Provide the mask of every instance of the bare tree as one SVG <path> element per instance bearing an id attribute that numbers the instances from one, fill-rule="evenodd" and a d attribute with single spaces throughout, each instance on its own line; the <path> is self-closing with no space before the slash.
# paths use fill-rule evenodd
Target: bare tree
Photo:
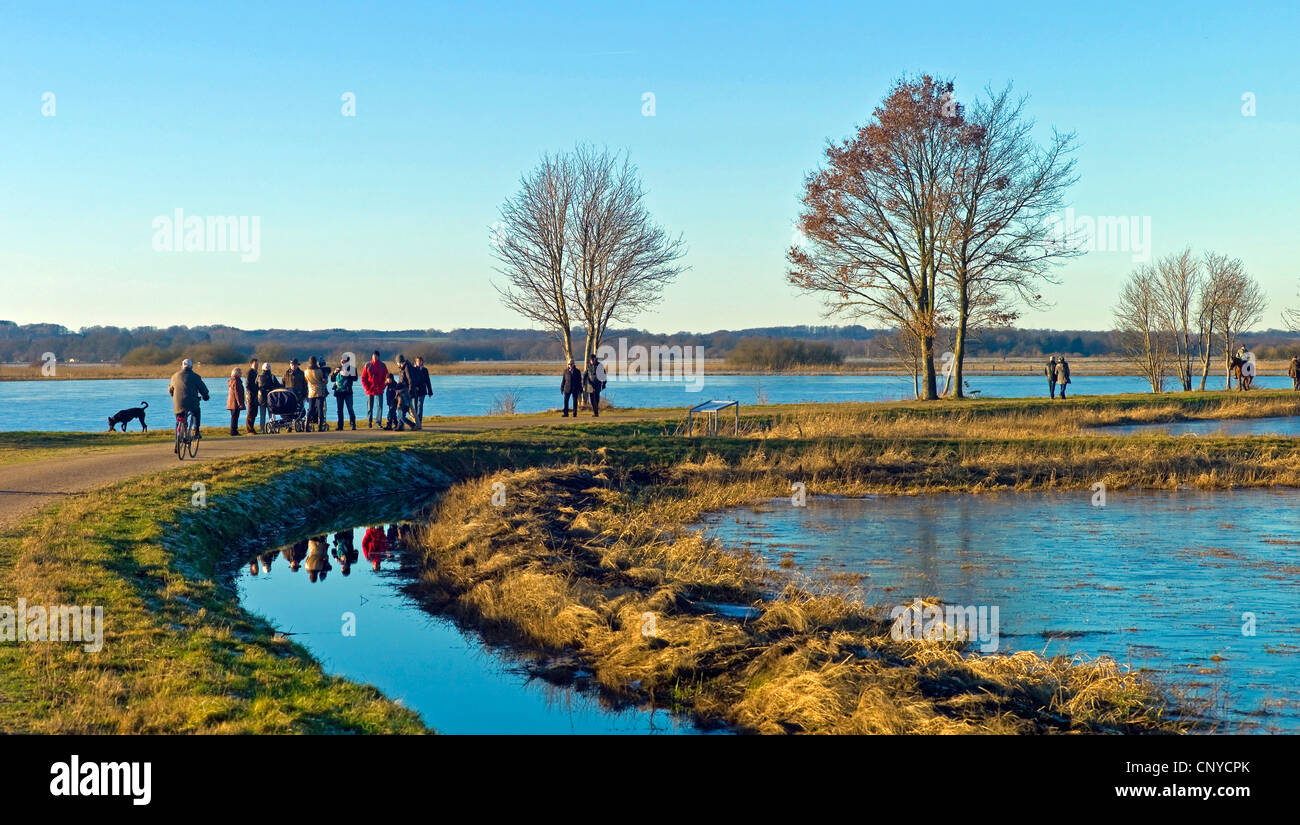
<path id="1" fill-rule="evenodd" d="M 825 166 L 806 177 L 802 211 L 796 224 L 808 242 L 788 249 L 788 281 L 802 291 L 822 297 L 828 314 L 874 318 L 920 342 L 921 398 L 938 398 L 933 341 L 940 325 L 938 288 L 942 242 L 948 235 L 948 189 L 958 145 L 954 137 L 964 126 L 964 118 L 951 101 L 952 83 L 924 77 L 898 80 L 869 122 L 851 138 L 827 146 Z"/>
<path id="2" fill-rule="evenodd" d="M 1284 310 L 1282 314 L 1282 320 L 1287 329 L 1293 332 L 1300 332 L 1300 303 L 1299 305 Z"/>
<path id="3" fill-rule="evenodd" d="M 1053 218 L 1063 204 L 1067 188 L 1077 180 L 1071 155 L 1075 147 L 1073 134 L 1054 133 L 1051 142 L 1043 149 L 1033 139 L 1034 122 L 1024 115 L 1025 98 L 1012 99 L 1010 85 L 997 93 L 988 88 L 956 135 L 960 154 L 953 168 L 950 232 L 944 247 L 945 276 L 955 291 L 956 322 L 953 369 L 948 376 L 958 398 L 962 395 L 962 374 L 970 328 L 1009 326 L 1018 318 L 1015 304 L 1039 305 L 1038 281 L 1045 279 L 1050 265 L 1082 251 L 1068 238 L 1056 238 Z"/>
<path id="4" fill-rule="evenodd" d="M 1198 297 L 1196 314 L 1198 334 L 1198 356 L 1201 372 L 1199 389 L 1204 392 L 1217 341 L 1217 325 L 1223 313 L 1223 304 L 1226 298 L 1226 286 L 1223 278 L 1216 274 L 1221 270 L 1212 257 L 1215 253 L 1206 253 L 1203 257 L 1204 271 Z"/>
<path id="5" fill-rule="evenodd" d="M 574 321 L 581 320 L 586 330 L 583 359 L 595 352 L 610 321 L 628 321 L 661 298 L 663 287 L 687 268 L 677 262 L 686 253 L 681 238 L 671 238 L 649 215 L 637 173 L 626 157 L 580 145 L 573 153 L 544 157 L 536 169 L 521 178 L 519 191 L 500 208 L 501 221 L 493 230 L 494 253 L 507 284 L 496 287 L 505 305 L 554 332 L 562 344 L 566 359 L 574 358 L 572 332 Z"/>
<path id="6" fill-rule="evenodd" d="M 1154 271 L 1155 288 L 1162 330 L 1167 332 L 1171 348 L 1170 356 L 1177 380 L 1184 391 L 1192 390 L 1192 353 L 1197 299 L 1202 290 L 1203 276 L 1198 262 L 1188 247 L 1179 253 L 1166 256 L 1157 262 Z"/>
<path id="7" fill-rule="evenodd" d="M 1214 324 L 1223 347 L 1225 374 L 1225 389 L 1231 389 L 1231 363 L 1234 352 L 1234 347 L 1241 333 L 1260 321 L 1267 306 L 1267 297 L 1258 282 L 1246 272 L 1241 260 L 1208 251 L 1204 258 L 1207 276 L 1218 294 L 1217 311 Z"/>
<path id="8" fill-rule="evenodd" d="M 498 262 L 497 271 L 506 277 L 505 287 L 494 285 L 506 306 L 552 331 L 560 339 L 566 360 L 573 358 L 572 339 L 572 319 L 568 301 L 567 276 L 570 269 L 568 256 L 570 219 L 577 181 L 574 160 L 567 155 L 543 156 L 538 167 L 521 178 L 519 191 L 500 208 L 500 223 L 493 228 L 494 255 Z"/>
<path id="9" fill-rule="evenodd" d="M 1148 379 L 1153 392 L 1163 392 L 1169 357 L 1168 335 L 1164 327 L 1163 311 L 1159 295 L 1159 276 L 1155 268 L 1144 264 L 1131 273 L 1122 290 L 1115 310 L 1116 328 L 1126 353 L 1136 364 L 1141 375 Z"/>
<path id="10" fill-rule="evenodd" d="M 627 322 L 661 299 L 663 288 L 688 268 L 679 263 L 686 251 L 681 237 L 670 237 L 664 228 L 654 222 L 644 202 L 645 194 L 637 173 L 627 157 L 581 145 L 572 156 L 576 174 L 576 192 L 572 202 L 568 234 L 569 266 L 568 293 L 586 328 L 584 360 L 597 350 L 611 321 Z"/>

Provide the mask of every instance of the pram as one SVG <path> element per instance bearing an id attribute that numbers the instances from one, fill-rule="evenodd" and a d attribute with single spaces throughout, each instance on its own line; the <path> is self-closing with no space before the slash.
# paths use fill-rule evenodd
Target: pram
<path id="1" fill-rule="evenodd" d="M 277 433 L 283 430 L 287 432 L 303 432 L 306 428 L 306 419 L 303 404 L 292 390 L 286 388 L 274 389 L 267 394 L 267 410 L 271 417 L 267 422 L 266 427 L 268 432 Z"/>

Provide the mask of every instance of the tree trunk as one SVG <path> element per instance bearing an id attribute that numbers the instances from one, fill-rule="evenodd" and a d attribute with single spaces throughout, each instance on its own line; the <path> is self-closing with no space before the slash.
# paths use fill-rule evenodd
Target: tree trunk
<path id="1" fill-rule="evenodd" d="M 956 338 L 954 345 L 954 357 L 953 366 L 949 376 L 955 387 L 954 398 L 964 398 L 963 387 L 963 365 L 969 315 L 969 301 L 964 289 L 959 301 L 959 314 Z"/>
<path id="2" fill-rule="evenodd" d="M 936 371 L 934 361 L 934 335 L 926 335 L 921 338 L 922 354 L 922 367 L 924 375 L 924 400 L 938 400 Z"/>

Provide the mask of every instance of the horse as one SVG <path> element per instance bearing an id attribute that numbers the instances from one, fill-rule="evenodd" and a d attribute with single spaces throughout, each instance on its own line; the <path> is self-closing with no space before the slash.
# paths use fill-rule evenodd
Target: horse
<path id="1" fill-rule="evenodd" d="M 1231 375 L 1237 379 L 1238 385 L 1238 389 L 1243 391 L 1250 390 L 1254 378 L 1253 369 L 1247 372 L 1245 369 L 1246 365 L 1250 363 L 1248 360 L 1240 358 L 1235 355 L 1231 357 L 1230 365 Z"/>

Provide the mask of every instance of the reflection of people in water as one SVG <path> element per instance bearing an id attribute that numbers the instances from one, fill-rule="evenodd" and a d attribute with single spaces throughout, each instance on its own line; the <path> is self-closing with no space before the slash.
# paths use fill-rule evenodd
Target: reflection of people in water
<path id="1" fill-rule="evenodd" d="M 288 545 L 283 548 L 281 553 L 290 564 L 290 571 L 296 572 L 307 555 L 308 549 L 308 540 L 303 540 L 292 545 Z"/>
<path id="2" fill-rule="evenodd" d="M 270 574 L 272 563 L 277 554 L 276 550 L 272 550 L 262 554 L 259 557 L 263 574 Z"/>
<path id="3" fill-rule="evenodd" d="M 256 556 L 249 562 L 249 572 L 250 576 L 256 576 L 258 573 L 258 562 Z"/>
<path id="4" fill-rule="evenodd" d="M 335 533 L 332 555 L 339 564 L 341 575 L 346 576 L 350 574 L 351 565 L 357 561 L 358 554 L 354 546 L 354 529 L 343 530 Z"/>
<path id="5" fill-rule="evenodd" d="M 365 557 L 372 565 L 373 570 L 379 571 L 381 562 L 386 558 L 388 550 L 388 541 L 382 528 L 377 526 L 367 528 L 362 541 L 362 551 Z"/>
<path id="6" fill-rule="evenodd" d="M 308 543 L 309 547 L 305 562 L 310 582 L 323 581 L 326 577 L 328 571 L 332 569 L 327 553 L 327 541 L 325 535 L 319 535 L 310 538 Z"/>

